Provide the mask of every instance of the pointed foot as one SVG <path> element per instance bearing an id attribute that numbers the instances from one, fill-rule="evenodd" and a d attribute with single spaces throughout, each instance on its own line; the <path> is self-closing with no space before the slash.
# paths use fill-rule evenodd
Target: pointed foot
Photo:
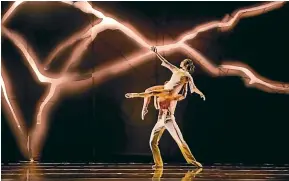
<path id="1" fill-rule="evenodd" d="M 142 114 L 141 117 L 142 115 L 142 119 L 143 121 L 145 116 L 148 112 L 148 110 L 146 109 L 142 111 Z"/>

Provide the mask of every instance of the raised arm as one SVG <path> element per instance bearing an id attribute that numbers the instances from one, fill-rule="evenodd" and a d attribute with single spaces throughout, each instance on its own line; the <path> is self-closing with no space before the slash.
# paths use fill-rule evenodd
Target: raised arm
<path id="1" fill-rule="evenodd" d="M 169 62 L 161 55 L 157 52 L 157 48 L 154 46 L 152 47 L 151 48 L 151 49 L 157 56 L 162 62 L 162 63 L 161 65 L 169 69 L 173 72 L 176 70 L 178 70 L 178 68 Z"/>
<path id="2" fill-rule="evenodd" d="M 205 95 L 198 89 L 194 83 L 193 78 L 190 76 L 189 75 L 190 79 L 189 84 L 191 93 L 195 92 L 201 96 L 201 99 L 202 97 L 205 102 Z"/>

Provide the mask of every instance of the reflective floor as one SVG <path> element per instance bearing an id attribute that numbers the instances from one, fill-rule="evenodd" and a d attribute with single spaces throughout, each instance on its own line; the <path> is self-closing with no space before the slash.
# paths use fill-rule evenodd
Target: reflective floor
<path id="1" fill-rule="evenodd" d="M 264 180 L 268 181 L 281 180 L 289 180 L 289 165 L 279 166 L 270 165 L 254 166 L 246 166 L 225 164 L 227 165 L 216 164 L 212 166 L 206 166 L 202 169 L 197 169 L 194 167 L 186 165 L 178 165 L 168 164 L 161 170 L 152 170 L 150 164 L 132 164 L 134 163 L 126 164 L 107 164 L 99 163 L 81 164 L 57 163 L 59 164 L 51 163 L 36 163 L 32 164 L 28 163 L 18 163 L 16 164 L 2 164 L 1 169 L 1 180 L 8 181 L 12 180 L 31 181 L 61 181 L 65 180 L 76 181 L 83 181 L 114 180 L 112 181 L 125 180 L 135 181 L 140 180 L 151 180 L 155 181 L 160 180 L 171 180 L 178 181 L 176 180 L 187 181 L 192 180 L 196 181 L 201 180 L 209 181 L 226 180 Z"/>

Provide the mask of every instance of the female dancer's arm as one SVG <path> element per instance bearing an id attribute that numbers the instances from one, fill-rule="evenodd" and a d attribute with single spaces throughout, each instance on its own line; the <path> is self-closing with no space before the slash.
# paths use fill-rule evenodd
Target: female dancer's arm
<path id="1" fill-rule="evenodd" d="M 162 63 L 161 65 L 169 69 L 173 72 L 179 69 L 164 58 L 164 57 L 157 52 L 157 48 L 154 46 L 152 47 L 151 48 L 151 49 L 157 56 L 162 62 Z"/>
<path id="2" fill-rule="evenodd" d="M 189 75 L 190 79 L 189 82 L 191 93 L 195 92 L 201 96 L 201 99 L 202 97 L 205 102 L 205 95 L 198 89 L 194 83 L 193 78 L 190 76 Z"/>

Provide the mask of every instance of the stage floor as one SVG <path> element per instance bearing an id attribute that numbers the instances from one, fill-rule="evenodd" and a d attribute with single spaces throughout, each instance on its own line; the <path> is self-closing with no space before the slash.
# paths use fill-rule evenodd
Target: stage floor
<path id="1" fill-rule="evenodd" d="M 281 180 L 289 180 L 289 165 L 279 166 L 270 165 L 254 166 L 231 165 L 229 164 L 224 165 L 216 164 L 212 166 L 206 166 L 202 169 L 196 169 L 195 167 L 184 165 L 166 164 L 163 170 L 152 170 L 151 165 L 147 164 L 136 164 L 130 163 L 126 164 L 122 163 L 116 164 L 92 163 L 88 164 L 52 163 L 36 163 L 32 164 L 28 163 L 20 163 L 15 164 L 1 164 L 1 180 L 8 181 L 14 180 L 31 181 L 61 181 L 65 180 L 76 181 L 86 181 L 111 180 L 115 181 L 122 180 L 128 180 L 132 181 L 143 180 L 162 180 L 175 181 L 179 180 L 186 181 L 192 180 L 197 181 L 201 180 L 206 181 L 229 180 L 264 180 L 268 181 Z"/>

